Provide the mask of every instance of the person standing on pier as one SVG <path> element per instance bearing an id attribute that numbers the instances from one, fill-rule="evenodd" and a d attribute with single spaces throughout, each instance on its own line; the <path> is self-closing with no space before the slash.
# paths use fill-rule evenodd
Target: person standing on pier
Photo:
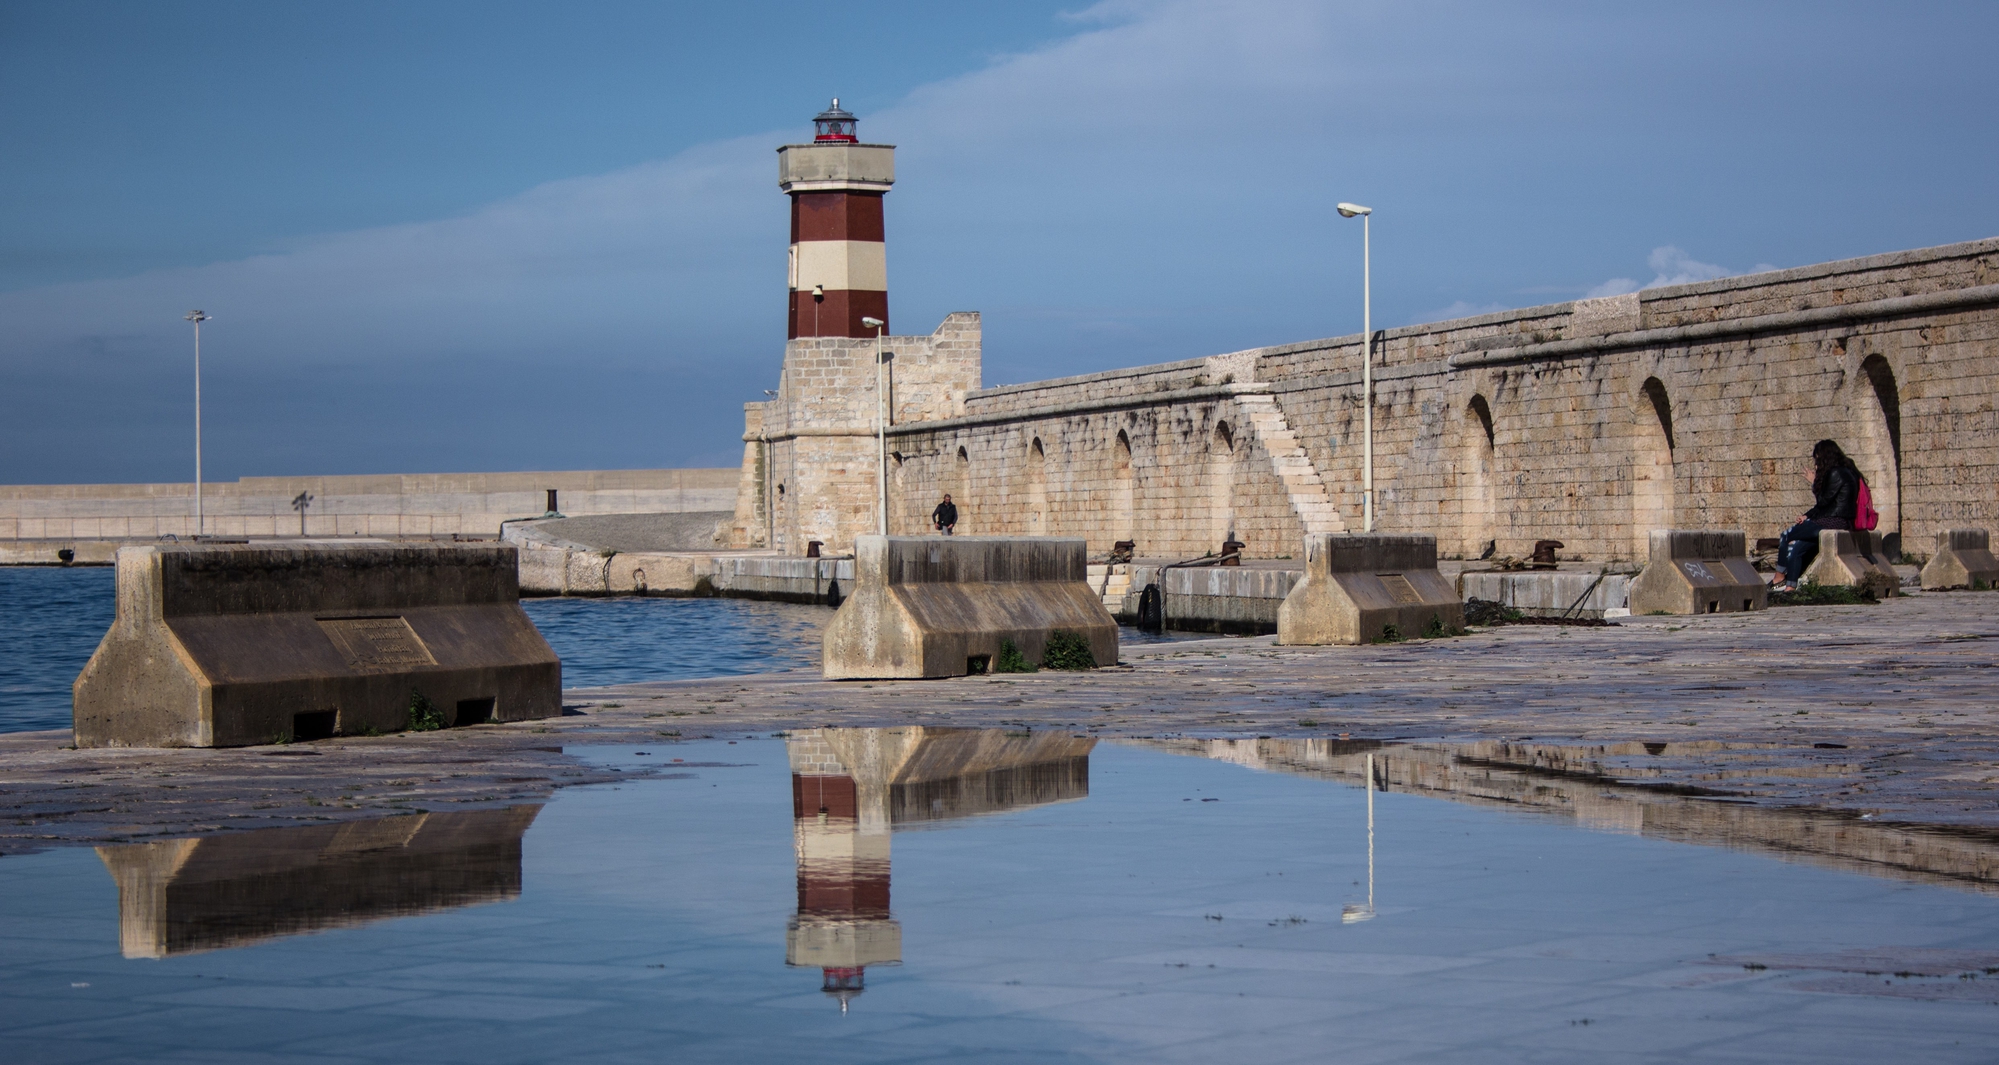
<path id="1" fill-rule="evenodd" d="M 934 510 L 932 516 L 933 526 L 943 535 L 954 535 L 954 528 L 958 518 L 958 511 L 950 494 L 945 493 L 942 500 Z"/>

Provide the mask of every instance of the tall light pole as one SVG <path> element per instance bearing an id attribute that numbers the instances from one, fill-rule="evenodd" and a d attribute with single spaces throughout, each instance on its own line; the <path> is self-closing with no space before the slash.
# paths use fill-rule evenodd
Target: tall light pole
<path id="1" fill-rule="evenodd" d="M 1336 207 L 1337 212 L 1348 219 L 1359 215 L 1363 220 L 1363 344 L 1362 359 L 1363 381 L 1363 493 L 1364 532 L 1374 532 L 1374 516 L 1371 365 L 1372 359 L 1370 236 L 1369 229 L 1372 208 L 1342 201 Z"/>
<path id="2" fill-rule="evenodd" d="M 883 344 L 884 321 L 873 317 L 862 317 L 862 323 L 865 327 L 874 328 L 877 333 L 877 348 L 876 352 L 878 408 L 877 417 L 878 441 L 878 534 L 884 536 L 888 534 L 886 475 L 885 429 L 887 416 L 885 376 L 885 363 Z"/>
<path id="3" fill-rule="evenodd" d="M 195 507 L 197 523 L 196 538 L 200 537 L 205 531 L 202 496 L 201 385 L 200 358 L 200 331 L 201 323 L 210 319 L 202 310 L 196 309 L 184 314 L 184 319 L 191 322 L 194 328 L 195 366 Z"/>

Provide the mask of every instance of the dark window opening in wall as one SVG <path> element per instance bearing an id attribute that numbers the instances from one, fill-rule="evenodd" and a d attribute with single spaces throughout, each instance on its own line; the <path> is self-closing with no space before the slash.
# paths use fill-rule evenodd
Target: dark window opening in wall
<path id="1" fill-rule="evenodd" d="M 1215 440 L 1218 450 L 1225 452 L 1232 452 L 1234 447 L 1232 427 L 1225 421 L 1217 422 L 1215 433 Z"/>
<path id="2" fill-rule="evenodd" d="M 1669 399 L 1664 385 L 1657 377 L 1646 378 L 1641 388 L 1645 397 L 1649 402 L 1663 432 L 1668 450 L 1676 447 Z"/>
<path id="3" fill-rule="evenodd" d="M 1045 457 L 1045 452 L 1043 444 L 1039 436 L 1032 439 L 1029 450 L 1031 458 L 1038 460 Z"/>

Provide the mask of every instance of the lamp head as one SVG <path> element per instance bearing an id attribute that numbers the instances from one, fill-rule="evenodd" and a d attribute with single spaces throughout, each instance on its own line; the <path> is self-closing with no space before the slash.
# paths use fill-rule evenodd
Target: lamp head
<path id="1" fill-rule="evenodd" d="M 1371 215 L 1373 208 L 1346 202 L 1342 202 L 1336 205 L 1337 212 L 1343 217 L 1350 218 L 1357 216 Z"/>
<path id="2" fill-rule="evenodd" d="M 872 317 L 863 317 L 861 321 L 864 327 L 878 329 L 882 328 L 885 324 L 883 320 Z"/>

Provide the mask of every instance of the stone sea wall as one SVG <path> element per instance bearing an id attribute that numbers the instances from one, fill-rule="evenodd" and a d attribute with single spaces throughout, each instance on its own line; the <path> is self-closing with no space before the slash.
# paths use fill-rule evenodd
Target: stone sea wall
<path id="1" fill-rule="evenodd" d="M 1998 527 L 1999 238 L 1383 331 L 1376 341 L 1375 469 L 1378 531 L 1434 533 L 1443 556 L 1527 555 L 1538 538 L 1564 541 L 1563 556 L 1605 562 L 1642 560 L 1651 528 L 1716 528 L 1772 537 L 1810 505 L 1808 450 L 1818 438 L 1836 439 L 1866 474 L 1886 532 L 1919 554 L 1943 527 Z M 1084 536 L 1096 557 L 1120 540 L 1134 540 L 1142 557 L 1190 557 L 1216 550 L 1231 530 L 1253 558 L 1295 557 L 1304 533 L 1357 530 L 1361 523 L 1360 337 L 1347 336 L 1128 370 L 968 392 L 957 402 L 907 410 L 888 432 L 891 533 L 922 533 L 941 493 L 955 495 L 962 534 Z M 803 439 L 778 448 L 776 548 L 802 554 L 805 534 L 842 549 L 873 520 L 871 438 L 848 454 L 811 457 L 824 465 L 807 475 Z M 744 483 L 771 491 L 746 458 Z M 784 397 L 760 409 L 766 434 Z M 846 422 L 872 432 L 865 411 Z"/>
<path id="2" fill-rule="evenodd" d="M 572 515 L 728 511 L 735 503 L 738 472 L 728 469 L 686 469 L 283 477 L 256 477 L 203 485 L 203 511 L 209 536 L 297 536 L 301 521 L 291 502 L 301 491 L 313 494 L 304 526 L 311 536 L 417 537 L 463 535 L 498 536 L 502 522 L 544 514 L 547 489 L 556 489 L 561 512 Z M 168 535 L 187 537 L 195 532 L 193 484 L 0 485 L 0 540 L 149 540 Z"/>

